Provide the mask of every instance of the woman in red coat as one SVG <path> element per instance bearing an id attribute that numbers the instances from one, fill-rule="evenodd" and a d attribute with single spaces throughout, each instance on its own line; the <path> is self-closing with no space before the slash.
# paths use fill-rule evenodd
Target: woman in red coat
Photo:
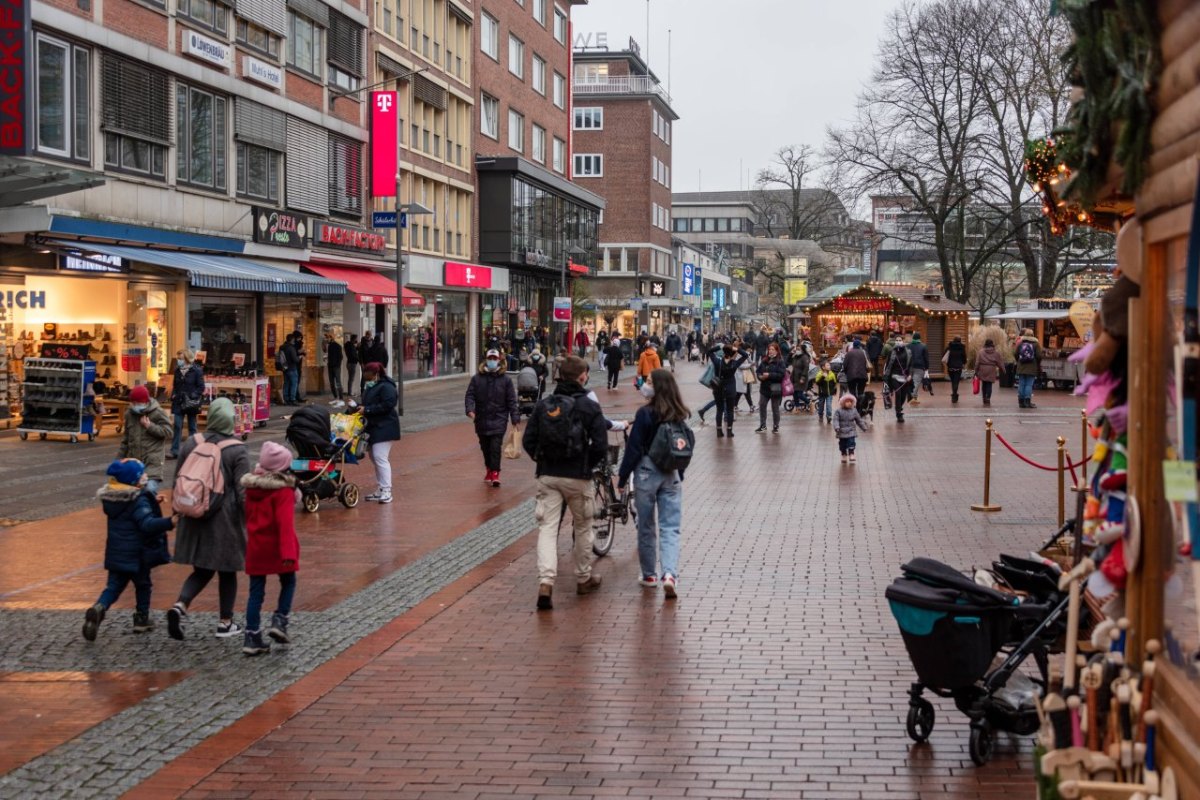
<path id="1" fill-rule="evenodd" d="M 245 490 L 245 505 L 247 536 L 246 571 L 250 578 L 250 584 L 243 652 L 252 656 L 268 653 L 271 647 L 264 639 L 261 624 L 261 610 L 265 595 L 267 575 L 279 575 L 280 592 L 276 610 L 265 633 L 277 642 L 289 644 L 288 621 L 296 586 L 296 573 L 299 568 L 299 544 L 294 525 L 294 510 L 300 494 L 295 487 L 295 478 L 290 471 L 292 455 L 287 448 L 269 440 L 262 447 L 259 463 L 252 472 L 243 477 L 241 483 Z"/>

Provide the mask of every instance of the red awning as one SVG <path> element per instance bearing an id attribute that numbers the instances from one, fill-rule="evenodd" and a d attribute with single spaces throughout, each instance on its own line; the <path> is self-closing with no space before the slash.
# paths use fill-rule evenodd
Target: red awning
<path id="1" fill-rule="evenodd" d="M 396 305 L 396 286 L 392 279 L 367 267 L 306 263 L 304 267 L 321 276 L 346 283 L 350 292 L 354 293 L 361 303 Z M 408 289 L 403 288 L 403 306 L 417 308 L 424 307 L 425 301 L 421 295 Z"/>

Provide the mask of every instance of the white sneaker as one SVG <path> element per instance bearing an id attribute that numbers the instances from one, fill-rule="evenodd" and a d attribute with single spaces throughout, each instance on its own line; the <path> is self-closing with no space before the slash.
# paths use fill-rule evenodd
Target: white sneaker
<path id="1" fill-rule="evenodd" d="M 364 499 L 368 501 L 373 502 L 377 501 L 383 496 L 383 492 L 377 489 L 377 490 L 367 495 Z"/>
<path id="2" fill-rule="evenodd" d="M 239 636 L 243 633 L 243 629 L 234 620 L 226 624 L 218 624 L 215 635 L 218 638 L 231 638 Z"/>
<path id="3" fill-rule="evenodd" d="M 393 500 L 391 492 L 380 493 L 376 500 L 381 504 L 390 504 Z"/>

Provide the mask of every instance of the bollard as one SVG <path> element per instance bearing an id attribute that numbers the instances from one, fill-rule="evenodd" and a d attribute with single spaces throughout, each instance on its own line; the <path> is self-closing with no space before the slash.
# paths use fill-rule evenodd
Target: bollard
<path id="1" fill-rule="evenodd" d="M 1089 436 L 1089 427 L 1086 409 L 1081 409 L 1081 430 L 1082 434 L 1081 441 L 1081 480 L 1080 491 L 1085 491 L 1088 483 L 1088 458 Z"/>
<path id="2" fill-rule="evenodd" d="M 982 504 L 974 504 L 970 507 L 973 511 L 986 512 L 1000 512 L 1001 506 L 990 504 L 990 473 L 992 449 L 993 427 L 993 420 L 987 418 L 985 436 L 985 454 L 983 500 Z"/>
<path id="3" fill-rule="evenodd" d="M 1065 524 L 1065 489 L 1066 467 L 1066 437 L 1058 436 L 1057 441 L 1058 500 L 1058 525 L 1060 529 Z"/>

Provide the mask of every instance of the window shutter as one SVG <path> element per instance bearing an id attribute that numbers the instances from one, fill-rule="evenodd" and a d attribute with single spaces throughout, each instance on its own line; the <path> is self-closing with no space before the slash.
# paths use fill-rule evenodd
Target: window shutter
<path id="1" fill-rule="evenodd" d="M 267 30 L 280 36 L 286 37 L 287 29 L 286 0 L 237 0 L 237 15 Z"/>
<path id="2" fill-rule="evenodd" d="M 328 28 L 330 8 L 320 0 L 286 0 L 287 7 L 315 22 L 323 28 Z"/>
<path id="3" fill-rule="evenodd" d="M 445 111 L 447 107 L 447 94 L 446 90 L 422 75 L 414 75 L 414 95 L 416 99 L 438 110 Z"/>
<path id="4" fill-rule="evenodd" d="M 339 12 L 329 10 L 330 31 L 327 42 L 329 62 L 357 77 L 363 77 L 363 27 Z"/>
<path id="5" fill-rule="evenodd" d="M 359 141 L 331 133 L 328 135 L 329 183 L 329 205 L 332 210 L 358 215 L 362 213 L 363 178 L 362 169 L 362 147 Z"/>
<path id="6" fill-rule="evenodd" d="M 283 112 L 240 98 L 235 98 L 235 138 L 240 141 L 282 152 L 287 150 L 287 134 L 288 126 L 287 117 Z"/>
<path id="7" fill-rule="evenodd" d="M 412 70 L 405 67 L 399 62 L 381 52 L 376 52 L 378 68 L 386 74 L 398 77 L 406 75 Z"/>
<path id="8" fill-rule="evenodd" d="M 328 196 L 329 192 L 328 184 L 327 133 L 322 129 L 292 117 L 287 120 L 286 194 L 288 207 L 316 214 L 327 214 L 329 210 Z"/>
<path id="9" fill-rule="evenodd" d="M 102 62 L 102 127 L 109 132 L 123 134 L 167 145 L 171 144 L 171 113 L 172 101 L 170 76 L 145 65 L 104 52 Z"/>

